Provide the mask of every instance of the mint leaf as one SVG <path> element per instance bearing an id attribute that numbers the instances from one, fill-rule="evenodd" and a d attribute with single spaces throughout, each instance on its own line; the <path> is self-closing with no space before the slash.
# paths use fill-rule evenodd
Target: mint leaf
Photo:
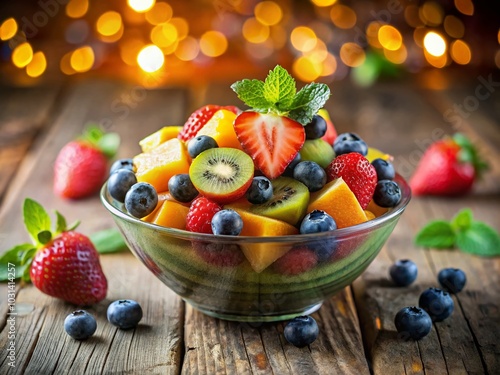
<path id="1" fill-rule="evenodd" d="M 450 223 L 442 220 L 437 220 L 429 223 L 423 228 L 420 231 L 417 235 L 415 239 L 415 243 L 420 246 L 428 248 L 437 248 L 441 249 L 446 248 L 451 248 L 454 246 L 456 237 L 455 233 Z"/>
<path id="2" fill-rule="evenodd" d="M 93 233 L 90 238 L 96 248 L 97 251 L 102 254 L 119 252 L 127 249 L 127 246 L 122 236 L 118 230 L 113 228 Z"/>
<path id="3" fill-rule="evenodd" d="M 254 80 L 245 79 L 234 83 L 231 85 L 231 89 L 237 94 L 238 98 L 244 102 L 247 106 L 251 107 L 257 111 L 265 111 L 269 109 L 274 105 L 271 103 L 264 97 L 264 82 L 259 80 L 254 79 Z"/>
<path id="4" fill-rule="evenodd" d="M 273 104 L 277 110 L 287 112 L 294 99 L 296 92 L 295 79 L 282 67 L 278 65 L 271 71 L 270 71 L 263 85 L 263 93 L 264 97 L 268 102 Z"/>
<path id="5" fill-rule="evenodd" d="M 325 84 L 311 83 L 302 88 L 296 95 L 291 105 L 288 117 L 306 126 L 311 121 L 313 117 L 324 105 L 330 96 L 330 88 Z"/>
<path id="6" fill-rule="evenodd" d="M 33 244 L 26 243 L 24 244 L 18 245 L 10 249 L 3 253 L 0 257 L 0 281 L 6 281 L 12 278 L 12 274 L 13 272 L 16 279 L 22 276 L 24 272 L 23 264 L 22 259 L 23 256 L 29 253 L 34 254 L 36 251 Z M 30 261 L 28 265 L 32 265 Z"/>
<path id="7" fill-rule="evenodd" d="M 452 227 L 456 231 L 460 231 L 468 229 L 471 225 L 473 221 L 473 216 L 472 212 L 469 208 L 465 208 L 455 215 L 451 222 Z"/>
<path id="8" fill-rule="evenodd" d="M 468 229 L 457 233 L 456 244 L 459 249 L 465 252 L 482 256 L 500 256 L 500 237 L 497 231 L 483 222 L 473 222 Z"/>
<path id="9" fill-rule="evenodd" d="M 98 147 L 103 153 L 106 157 L 110 159 L 114 157 L 116 154 L 118 150 L 120 143 L 120 138 L 118 134 L 116 133 L 108 133 L 104 135 L 103 135 L 99 142 L 98 143 Z"/>
<path id="10" fill-rule="evenodd" d="M 24 200 L 23 210 L 24 222 L 28 232 L 33 240 L 36 244 L 40 244 L 38 238 L 38 234 L 43 231 L 50 231 L 51 227 L 51 221 L 49 216 L 43 207 L 37 202 L 29 198 Z"/>

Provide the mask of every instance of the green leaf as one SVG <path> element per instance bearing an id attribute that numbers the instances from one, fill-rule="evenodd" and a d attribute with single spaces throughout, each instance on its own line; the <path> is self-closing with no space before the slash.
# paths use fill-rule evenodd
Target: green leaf
<path id="1" fill-rule="evenodd" d="M 456 237 L 455 233 L 450 223 L 440 220 L 429 222 L 424 228 L 423 227 L 417 235 L 415 239 L 415 243 L 420 246 L 428 248 L 451 248 L 454 246 Z"/>
<path id="2" fill-rule="evenodd" d="M 254 109 L 263 111 L 272 107 L 274 103 L 270 103 L 264 96 L 263 92 L 264 82 L 259 80 L 254 79 L 254 80 L 245 79 L 234 83 L 231 85 L 231 89 L 237 94 L 238 98 L 244 102 L 248 106 Z"/>
<path id="3" fill-rule="evenodd" d="M 3 253 L 0 257 L 0 281 L 7 281 L 11 277 L 11 273 L 14 272 L 15 274 L 15 278 L 20 278 L 23 272 L 24 272 L 22 268 L 22 257 L 26 254 L 30 252 L 34 253 L 36 250 L 33 244 L 24 243 L 24 244 L 18 245 L 10 249 Z M 31 265 L 30 261 L 27 265 Z"/>
<path id="4" fill-rule="evenodd" d="M 295 79 L 282 67 L 278 65 L 271 71 L 270 71 L 263 85 L 263 93 L 264 97 L 268 102 L 273 104 L 279 111 L 288 111 L 288 110 L 294 99 L 296 92 Z"/>
<path id="5" fill-rule="evenodd" d="M 92 144 L 96 146 L 97 146 L 104 135 L 105 134 L 103 130 L 98 126 L 94 124 L 88 124 L 82 133 L 82 135 L 81 139 L 91 143 Z"/>
<path id="6" fill-rule="evenodd" d="M 464 208 L 466 209 L 463 209 L 455 215 L 451 222 L 452 228 L 456 231 L 460 231 L 468 229 L 471 225 L 473 221 L 473 216 L 472 211 L 468 208 Z"/>
<path id="7" fill-rule="evenodd" d="M 119 252 L 127 249 L 127 246 L 121 234 L 117 229 L 113 228 L 93 233 L 90 238 L 99 253 L 103 254 Z"/>
<path id="8" fill-rule="evenodd" d="M 75 229 L 79 226 L 81 222 L 78 220 L 74 222 L 74 223 L 67 227 L 66 231 L 71 231 Z"/>
<path id="9" fill-rule="evenodd" d="M 307 125 L 311 121 L 313 116 L 322 108 L 330 96 L 330 88 L 325 84 L 311 83 L 302 88 L 296 95 L 290 108 L 289 117 L 294 120 L 297 121 L 303 125 Z"/>
<path id="10" fill-rule="evenodd" d="M 457 233 L 456 245 L 462 251 L 473 254 L 483 256 L 500 256 L 500 238 L 499 234 L 496 230 L 484 223 L 478 221 L 472 223 L 468 229 Z"/>
<path id="11" fill-rule="evenodd" d="M 33 259 L 35 254 L 36 254 L 37 250 L 37 249 L 33 247 L 27 250 L 22 253 L 20 258 L 20 262 L 22 265 L 27 264 L 31 265 Z"/>
<path id="12" fill-rule="evenodd" d="M 23 208 L 24 222 L 28 232 L 35 243 L 36 244 L 41 244 L 38 240 L 38 234 L 43 231 L 51 231 L 51 221 L 49 216 L 43 207 L 37 202 L 27 197 L 24 202 Z"/>
<path id="13" fill-rule="evenodd" d="M 120 143 L 120 136 L 116 133 L 106 133 L 101 139 L 98 144 L 99 149 L 103 152 L 106 157 L 110 159 L 114 157 L 116 154 L 118 150 Z"/>
<path id="14" fill-rule="evenodd" d="M 52 233 L 49 231 L 45 230 L 38 233 L 37 238 L 38 242 L 43 245 L 47 244 L 52 238 Z"/>
<path id="15" fill-rule="evenodd" d="M 67 225 L 67 223 L 65 217 L 56 210 L 55 213 L 56 213 L 57 221 L 55 233 L 55 235 L 57 235 L 65 231 L 66 231 Z"/>

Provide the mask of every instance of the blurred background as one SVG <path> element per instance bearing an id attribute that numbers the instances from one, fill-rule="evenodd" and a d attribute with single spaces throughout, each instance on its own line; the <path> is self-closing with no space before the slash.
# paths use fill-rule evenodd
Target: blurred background
<path id="1" fill-rule="evenodd" d="M 369 86 L 381 79 L 417 77 L 416 82 L 430 88 L 442 88 L 457 79 L 474 79 L 479 75 L 498 70 L 500 66 L 500 15 L 497 2 L 464 0 L 431 1 L 401 0 L 350 1 L 346 0 L 195 0 L 191 1 L 179 0 L 22 0 L 0 2 L 0 79 L 3 84 L 18 86 L 31 86 L 69 79 L 96 77 L 114 78 L 151 87 L 175 85 L 189 85 L 201 82 L 232 82 L 243 77 L 264 77 L 268 70 L 278 63 L 289 69 L 299 82 L 319 81 L 327 83 L 348 80 L 362 86 Z"/>

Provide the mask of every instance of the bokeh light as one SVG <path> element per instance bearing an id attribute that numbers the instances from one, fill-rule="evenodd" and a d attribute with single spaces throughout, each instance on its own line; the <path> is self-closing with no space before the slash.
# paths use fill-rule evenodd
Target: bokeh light
<path id="1" fill-rule="evenodd" d="M 327 7 L 332 5 L 336 3 L 338 1 L 336 0 L 312 0 L 312 1 L 316 6 L 321 7 Z"/>
<path id="2" fill-rule="evenodd" d="M 93 66 L 95 61 L 95 57 L 93 49 L 89 46 L 84 46 L 79 48 L 72 52 L 70 59 L 70 63 L 71 67 L 75 72 L 82 73 L 89 71 Z"/>
<path id="3" fill-rule="evenodd" d="M 265 25 L 270 26 L 278 24 L 281 20 L 283 16 L 283 12 L 281 8 L 278 4 L 273 1 L 262 1 L 256 5 L 254 11 L 255 17 L 261 24 Z"/>
<path id="4" fill-rule="evenodd" d="M 62 58 L 60 62 L 60 68 L 63 73 L 67 75 L 72 75 L 76 73 L 76 71 L 72 68 L 71 64 L 71 60 L 72 52 L 67 52 Z"/>
<path id="5" fill-rule="evenodd" d="M 293 47 L 297 50 L 301 52 L 307 52 L 312 50 L 316 45 L 317 41 L 317 37 L 315 33 L 311 28 L 304 26 L 298 26 L 292 30 L 290 37 L 291 42 Z"/>
<path id="6" fill-rule="evenodd" d="M 144 47 L 145 43 L 143 39 L 134 37 L 135 38 L 124 38 L 120 43 L 119 47 L 120 51 L 120 55 L 123 61 L 128 65 L 133 66 L 137 66 L 137 57 L 142 48 Z"/>
<path id="7" fill-rule="evenodd" d="M 331 9 L 330 13 L 330 17 L 333 24 L 339 28 L 344 29 L 349 29 L 355 26 L 357 19 L 356 13 L 348 6 L 338 4 L 334 4 Z"/>
<path id="8" fill-rule="evenodd" d="M 119 32 L 122 26 L 122 19 L 121 15 L 117 12 L 113 11 L 108 11 L 101 15 L 98 19 L 96 23 L 96 28 L 99 34 L 103 36 L 113 36 Z"/>
<path id="9" fill-rule="evenodd" d="M 228 41 L 224 34 L 218 31 L 213 30 L 205 32 L 201 37 L 200 40 L 200 48 L 202 53 L 207 56 L 212 57 L 217 57 L 225 53 L 227 49 L 228 45 Z"/>
<path id="10" fill-rule="evenodd" d="M 396 50 L 392 50 L 384 49 L 384 56 L 385 56 L 387 60 L 394 64 L 403 64 L 406 60 L 408 56 L 408 53 L 406 47 L 402 44 L 400 48 Z"/>
<path id="11" fill-rule="evenodd" d="M 423 25 L 423 23 L 420 17 L 419 12 L 419 7 L 415 5 L 409 5 L 405 7 L 404 14 L 405 19 L 409 26 L 414 27 L 414 28 Z"/>
<path id="12" fill-rule="evenodd" d="M 378 35 L 379 31 L 382 26 L 382 24 L 378 21 L 373 21 L 371 22 L 370 22 L 366 29 L 366 37 L 368 42 L 372 47 L 377 48 L 382 48 L 382 45 L 380 44 Z"/>
<path id="13" fill-rule="evenodd" d="M 472 16 L 474 13 L 474 6 L 472 2 L 472 0 L 454 0 L 455 7 L 456 7 L 458 11 L 465 15 Z"/>
<path id="14" fill-rule="evenodd" d="M 328 53 L 326 57 L 322 63 L 322 69 L 321 76 L 325 77 L 333 75 L 337 70 L 337 60 L 333 54 L 329 53 Z"/>
<path id="15" fill-rule="evenodd" d="M 292 66 L 293 74 L 299 79 L 306 82 L 313 81 L 320 77 L 322 73 L 322 64 L 309 57 L 305 56 L 301 56 L 294 61 Z"/>
<path id="16" fill-rule="evenodd" d="M 165 48 L 170 46 L 176 42 L 178 38 L 178 33 L 176 28 L 173 24 L 169 23 L 163 23 L 165 24 L 160 24 L 154 27 L 151 32 L 150 37 L 152 42 L 156 45 L 162 48 Z"/>
<path id="17" fill-rule="evenodd" d="M 171 6 L 167 3 L 163 2 L 157 2 L 151 9 L 147 11 L 145 17 L 148 22 L 153 25 L 157 25 L 168 21 L 172 18 L 173 14 L 173 10 Z"/>
<path id="18" fill-rule="evenodd" d="M 178 40 L 182 40 L 183 39 L 189 35 L 189 24 L 187 20 L 181 17 L 174 17 L 169 20 L 170 24 L 174 25 L 177 30 Z"/>
<path id="19" fill-rule="evenodd" d="M 431 65 L 437 68 L 441 68 L 445 67 L 448 63 L 448 59 L 447 54 L 444 54 L 439 56 L 435 56 L 429 53 L 427 49 L 424 49 L 424 56 L 427 62 Z"/>
<path id="20" fill-rule="evenodd" d="M 244 23 L 242 29 L 242 33 L 245 39 L 250 42 L 258 44 L 258 43 L 262 43 L 268 39 L 270 34 L 270 30 L 268 26 L 259 22 L 256 18 L 248 18 Z"/>
<path id="21" fill-rule="evenodd" d="M 467 43 L 461 40 L 455 40 L 451 45 L 450 51 L 452 59 L 458 64 L 462 65 L 466 65 L 470 62 L 472 57 L 471 50 Z"/>
<path id="22" fill-rule="evenodd" d="M 127 2 L 130 8 L 137 12 L 142 13 L 146 12 L 151 9 L 154 5 L 155 4 L 155 0 L 127 0 Z"/>
<path id="23" fill-rule="evenodd" d="M 378 34 L 378 38 L 380 43 L 385 49 L 394 51 L 399 49 L 401 46 L 403 41 L 401 33 L 394 27 L 390 25 L 384 25 L 379 28 Z"/>
<path id="24" fill-rule="evenodd" d="M 0 26 L 0 38 L 3 42 L 4 41 L 8 40 L 15 36 L 18 30 L 18 26 L 17 23 L 14 18 L 7 18 Z"/>
<path id="25" fill-rule="evenodd" d="M 350 67 L 356 67 L 364 63 L 366 57 L 363 49 L 356 43 L 349 42 L 342 45 L 340 49 L 340 58 L 344 64 Z"/>
<path id="26" fill-rule="evenodd" d="M 198 42 L 194 37 L 189 36 L 184 39 L 180 41 L 175 51 L 175 56 L 183 61 L 189 61 L 193 60 L 198 56 L 200 49 Z"/>
<path id="27" fill-rule="evenodd" d="M 140 68 L 146 72 L 151 73 L 157 71 L 164 65 L 165 59 L 162 50 L 158 46 L 154 45 L 148 45 L 141 49 L 141 50 L 137 56 L 137 61 Z"/>
<path id="28" fill-rule="evenodd" d="M 444 24 L 444 28 L 447 34 L 452 37 L 458 39 L 463 37 L 464 36 L 465 28 L 463 22 L 458 18 L 454 16 L 450 15 L 449 15 L 445 17 Z"/>
<path id="29" fill-rule="evenodd" d="M 43 52 L 39 51 L 34 54 L 32 59 L 30 63 L 26 66 L 26 71 L 27 75 L 33 78 L 35 78 L 41 76 L 45 71 L 47 67 L 47 63 L 46 58 Z"/>
<path id="30" fill-rule="evenodd" d="M 431 31 L 426 34 L 423 41 L 424 46 L 426 51 L 431 55 L 437 57 L 443 56 L 447 50 L 446 43 L 443 37 L 439 34 Z"/>
<path id="31" fill-rule="evenodd" d="M 88 12 L 89 6 L 89 1 L 87 0 L 71 0 L 67 3 L 66 7 L 65 12 L 66 10 L 66 15 L 71 18 L 80 18 L 84 16 Z"/>
<path id="32" fill-rule="evenodd" d="M 31 45 L 27 42 L 26 42 L 19 45 L 13 50 L 12 55 L 12 61 L 16 67 L 21 68 L 23 68 L 28 65 L 31 61 L 33 57 L 33 50 Z"/>
<path id="33" fill-rule="evenodd" d="M 440 25 L 443 22 L 444 12 L 440 5 L 432 1 L 427 1 L 429 2 L 425 2 L 419 10 L 419 15 L 421 19 L 426 25 L 435 27 Z"/>

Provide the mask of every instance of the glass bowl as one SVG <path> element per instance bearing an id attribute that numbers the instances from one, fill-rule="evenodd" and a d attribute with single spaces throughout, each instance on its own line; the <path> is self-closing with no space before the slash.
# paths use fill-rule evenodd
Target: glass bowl
<path id="1" fill-rule="evenodd" d="M 265 322 L 291 319 L 296 316 L 309 314 L 319 309 L 323 301 L 352 283 L 368 266 L 376 256 L 393 230 L 411 197 L 411 191 L 406 181 L 399 174 L 395 180 L 401 188 L 402 198 L 398 205 L 379 217 L 364 223 L 346 228 L 315 234 L 282 236 L 278 237 L 216 236 L 163 227 L 140 220 L 127 214 L 123 204 L 111 198 L 105 184 L 101 191 L 101 200 L 112 216 L 132 252 L 165 284 L 189 304 L 207 315 L 223 319 L 245 322 Z M 289 263 L 278 260 L 262 271 L 257 273 L 247 260 L 243 252 L 264 251 L 279 253 L 296 252 L 294 257 L 289 256 Z M 310 259 L 302 259 L 300 253 L 303 248 L 314 249 L 318 255 L 318 263 L 311 263 Z"/>

